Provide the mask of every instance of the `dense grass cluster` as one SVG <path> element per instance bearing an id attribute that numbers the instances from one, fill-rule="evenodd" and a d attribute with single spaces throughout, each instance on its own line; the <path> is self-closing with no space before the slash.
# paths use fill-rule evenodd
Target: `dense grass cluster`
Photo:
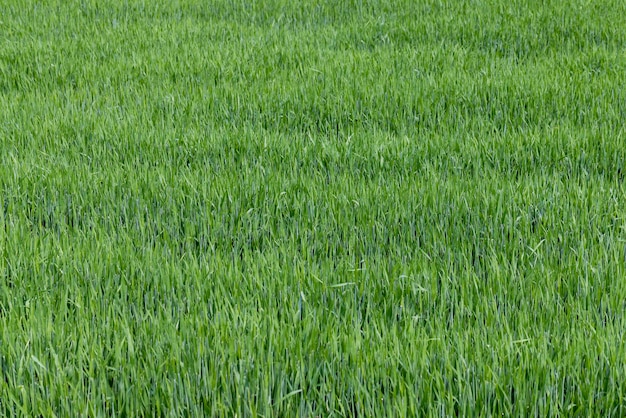
<path id="1" fill-rule="evenodd" d="M 623 177 L 626 173 L 626 2 L 615 0 L 583 1 L 427 0 L 271 1 L 0 0 L 0 415 L 395 416 L 425 415 L 626 416 L 626 197 Z"/>

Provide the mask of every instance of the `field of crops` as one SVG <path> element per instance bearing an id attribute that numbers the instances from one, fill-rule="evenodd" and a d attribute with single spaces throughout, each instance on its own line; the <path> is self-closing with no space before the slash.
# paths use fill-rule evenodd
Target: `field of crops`
<path id="1" fill-rule="evenodd" d="M 211 0 L 0 0 L 0 415 L 47 416 L 570 416 L 626 416 L 626 2 L 619 0 L 347 0 Z"/>

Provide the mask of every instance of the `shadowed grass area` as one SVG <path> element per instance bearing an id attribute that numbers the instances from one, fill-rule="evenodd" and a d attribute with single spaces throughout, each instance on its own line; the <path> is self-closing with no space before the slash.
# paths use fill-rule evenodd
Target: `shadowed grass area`
<path id="1" fill-rule="evenodd" d="M 0 409 L 3 415 L 181 416 L 623 416 L 625 402 L 626 198 L 624 189 L 626 94 L 626 4 L 618 1 L 447 1 L 247 2 L 182 0 L 173 2 L 0 0 L 0 265 Z"/>

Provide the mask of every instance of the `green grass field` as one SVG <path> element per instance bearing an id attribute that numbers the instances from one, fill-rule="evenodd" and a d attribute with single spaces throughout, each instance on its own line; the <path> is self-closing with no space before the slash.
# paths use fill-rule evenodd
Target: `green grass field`
<path id="1" fill-rule="evenodd" d="M 626 3 L 620 0 L 466 0 L 233 1 L 51 0 L 0 0 L 0 415 L 37 416 L 626 416 Z"/>

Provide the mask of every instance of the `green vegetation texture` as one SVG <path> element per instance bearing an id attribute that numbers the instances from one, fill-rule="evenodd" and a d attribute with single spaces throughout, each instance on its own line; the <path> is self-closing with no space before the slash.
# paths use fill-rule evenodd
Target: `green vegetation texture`
<path id="1" fill-rule="evenodd" d="M 58 416 L 626 416 L 626 131 L 626 1 L 457 0 L 242 1 L 0 0 L 0 407 L 1 415 Z"/>

